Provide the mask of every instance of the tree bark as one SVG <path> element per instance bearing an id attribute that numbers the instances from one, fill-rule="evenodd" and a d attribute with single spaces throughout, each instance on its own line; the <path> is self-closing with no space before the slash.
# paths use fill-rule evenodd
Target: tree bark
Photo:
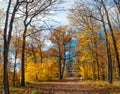
<path id="1" fill-rule="evenodd" d="M 120 15 L 120 0 L 114 0 L 114 2 L 118 10 L 118 11 Z"/>
<path id="2" fill-rule="evenodd" d="M 3 77 L 4 81 L 4 90 L 5 94 L 10 94 L 9 90 L 9 86 L 8 75 L 8 45 L 5 45 L 8 43 L 4 42 L 4 79 Z"/>
<path id="3" fill-rule="evenodd" d="M 105 24 L 104 18 L 102 14 L 101 9 L 99 9 L 99 11 L 102 23 L 103 29 L 103 31 L 105 35 L 105 39 L 106 43 L 105 41 L 106 49 L 107 63 L 107 67 L 108 65 L 107 70 L 108 74 L 107 72 L 107 78 L 109 83 L 112 83 L 112 60 L 111 53 L 110 49 L 109 44 L 108 36 Z"/>
<path id="4" fill-rule="evenodd" d="M 93 79 L 96 80 L 96 65 L 95 67 L 96 63 L 94 60 L 92 66 L 93 68 Z"/>
<path id="5" fill-rule="evenodd" d="M 65 66 L 66 59 L 65 54 L 66 50 L 65 49 L 65 45 L 63 45 L 63 60 L 62 73 L 62 78 L 63 78 Z"/>
<path id="6" fill-rule="evenodd" d="M 96 63 L 97 63 L 97 78 L 98 78 L 98 80 L 100 80 L 100 66 L 99 66 L 99 61 L 98 61 L 98 50 L 97 50 L 97 42 L 96 42 L 96 39 L 94 38 L 94 46 L 95 46 L 96 52 L 95 52 Z M 95 37 L 95 36 L 94 36 Z"/>
<path id="7" fill-rule="evenodd" d="M 11 0 L 9 0 L 9 1 L 6 13 L 5 25 L 4 30 L 4 49 L 3 53 L 4 59 L 3 57 L 4 63 L 4 77 L 3 75 L 4 83 L 4 93 L 6 94 L 10 94 L 9 89 L 8 73 L 8 56 L 9 48 L 11 40 L 12 31 L 13 27 L 13 24 L 15 16 L 17 9 L 19 2 L 18 4 L 19 0 L 16 0 L 16 3 L 13 9 L 12 14 L 9 22 L 9 18 L 8 20 L 9 16 L 9 13 L 11 4 Z M 9 23 L 9 27 L 8 29 L 8 25 Z"/>
<path id="8" fill-rule="evenodd" d="M 62 69 L 61 56 L 61 51 L 60 44 L 58 42 L 58 46 L 59 50 L 58 48 L 59 52 L 59 79 L 63 79 L 62 73 Z"/>
<path id="9" fill-rule="evenodd" d="M 17 54 L 18 54 L 16 50 L 15 55 L 15 59 L 14 66 L 13 79 L 13 86 L 15 86 L 16 76 L 16 64 Z"/>
<path id="10" fill-rule="evenodd" d="M 28 26 L 30 23 L 31 22 L 27 23 L 28 13 L 28 4 L 30 3 L 26 3 L 25 9 L 26 8 L 25 14 L 25 18 L 23 22 L 24 23 L 24 27 L 23 38 L 22 51 L 22 58 L 21 62 L 22 60 L 21 67 L 21 86 L 25 86 L 25 67 L 24 69 L 25 65 L 24 62 L 25 64 L 25 50 L 26 38 L 26 34 Z"/>
<path id="11" fill-rule="evenodd" d="M 9 89 L 8 75 L 8 51 L 7 38 L 7 29 L 8 23 L 9 13 L 11 2 L 11 0 L 10 0 L 8 6 L 6 14 L 5 26 L 4 29 L 4 49 L 3 53 L 4 57 L 3 56 L 4 63 L 3 67 L 4 65 L 4 71 L 3 76 L 4 74 L 3 78 L 4 86 L 4 93 L 6 94 L 10 94 Z"/>
<path id="12" fill-rule="evenodd" d="M 112 61 L 111 52 L 109 46 L 108 36 L 106 31 L 104 22 L 103 21 L 103 26 L 104 30 L 103 30 L 105 34 L 106 46 L 106 48 L 107 60 L 108 69 L 107 67 L 108 70 L 108 72 L 107 75 L 108 73 L 107 79 L 108 77 L 108 82 L 111 83 L 112 83 Z"/>
<path id="13" fill-rule="evenodd" d="M 33 44 L 31 42 L 32 51 L 33 55 L 33 59 L 36 64 L 37 62 L 36 54 L 35 53 Z"/>
<path id="14" fill-rule="evenodd" d="M 118 65 L 118 78 L 120 81 L 120 63 L 118 50 L 115 38 L 113 29 L 112 28 L 111 22 L 110 21 L 108 12 L 104 3 L 103 0 L 101 0 L 102 2 L 103 8 L 104 8 L 107 19 L 109 28 L 110 28 L 110 33 L 111 35 L 114 48 L 116 60 Z M 110 65 L 109 64 L 109 66 L 110 66 Z"/>
<path id="15" fill-rule="evenodd" d="M 41 46 L 39 46 L 40 56 L 40 63 L 43 63 L 43 58 Z"/>
<path id="16" fill-rule="evenodd" d="M 21 68 L 21 86 L 25 86 L 25 67 L 24 69 L 25 65 L 24 62 L 25 64 L 25 48 L 26 40 L 26 36 L 27 26 L 25 26 L 23 37 L 22 52 L 22 61 L 21 65 L 22 63 Z"/>

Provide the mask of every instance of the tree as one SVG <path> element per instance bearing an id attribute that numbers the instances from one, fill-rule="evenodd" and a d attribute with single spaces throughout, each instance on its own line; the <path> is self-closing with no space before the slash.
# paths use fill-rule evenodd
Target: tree
<path id="1" fill-rule="evenodd" d="M 74 35 L 74 34 L 75 33 L 66 26 L 62 26 L 64 27 L 59 27 L 53 30 L 53 32 L 51 32 L 50 40 L 53 44 L 53 48 L 52 48 L 54 51 L 53 55 L 55 56 L 58 61 L 58 63 L 59 65 L 58 64 L 59 70 L 59 78 L 62 79 L 63 79 L 63 77 L 66 61 L 66 53 L 69 49 L 70 50 L 68 45 L 72 42 L 72 39 Z"/>
<path id="2" fill-rule="evenodd" d="M 15 28 L 16 30 L 15 35 L 12 36 L 12 41 L 11 45 L 12 47 L 10 48 L 14 49 L 14 53 L 13 51 L 14 55 L 14 59 L 13 70 L 13 86 L 17 85 L 16 84 L 15 81 L 16 83 L 16 78 L 17 77 L 16 73 L 17 75 L 16 71 L 17 63 L 17 59 L 19 55 L 20 47 L 21 46 L 20 43 L 21 45 L 20 41 L 21 43 L 20 36 L 18 33 L 18 31 L 16 27 Z"/>
<path id="3" fill-rule="evenodd" d="M 20 9 L 25 11 L 23 11 L 23 15 L 25 15 L 23 22 L 24 24 L 23 38 L 22 53 L 22 57 L 21 62 L 22 60 L 22 65 L 21 69 L 22 67 L 21 71 L 22 69 L 21 73 L 22 71 L 21 76 L 21 86 L 25 86 L 25 72 L 24 68 L 25 54 L 25 46 L 26 42 L 25 42 L 26 40 L 26 36 L 27 30 L 29 26 L 36 16 L 41 15 L 42 16 L 46 16 L 46 13 L 48 16 L 49 13 L 54 7 L 51 6 L 55 6 L 58 2 L 59 4 L 59 0 L 41 0 L 43 1 L 39 0 L 32 1 L 34 0 L 25 2 L 26 3 L 22 5 L 24 6 Z"/>
<path id="4" fill-rule="evenodd" d="M 111 37 L 112 35 L 112 40 L 114 47 L 115 54 L 116 60 L 116 61 L 118 64 L 118 77 L 119 75 L 118 79 L 120 80 L 120 62 L 118 50 L 115 38 L 114 33 L 114 31 L 111 24 L 108 11 L 105 4 L 103 0 L 101 0 L 101 4 L 102 4 L 105 11 L 105 13 L 107 20 L 110 31 Z"/>
<path id="5" fill-rule="evenodd" d="M 79 40 L 81 41 L 78 42 L 79 46 L 83 46 L 84 47 L 80 48 L 77 48 L 81 50 L 82 49 L 82 51 L 90 52 L 89 54 L 91 53 L 94 59 L 93 62 L 94 62 L 93 67 L 94 68 L 93 71 L 94 69 L 93 75 L 94 73 L 94 78 L 95 80 L 97 75 L 98 79 L 100 79 L 100 70 L 99 72 L 100 68 L 99 60 L 98 47 L 98 42 L 99 38 L 97 37 L 99 37 L 97 33 L 98 33 L 97 30 L 99 30 L 99 25 L 98 25 L 96 20 L 89 17 L 87 16 L 90 14 L 92 14 L 92 10 L 88 8 L 80 3 L 75 7 L 76 8 L 70 10 L 71 15 L 70 13 L 68 17 L 70 20 L 72 25 L 74 25 L 78 31 L 79 36 L 78 39 Z M 80 37 L 84 37 L 83 36 L 85 37 L 81 39 Z M 86 45 L 88 46 L 85 47 L 85 45 Z M 86 58 L 86 57 L 87 56 L 83 57 Z M 94 72 L 98 71 L 97 72 L 97 73 Z M 97 65 L 97 70 L 96 68 Z M 80 51 L 79 53 L 81 53 Z M 89 62 L 88 60 L 87 62 Z"/>
<path id="6" fill-rule="evenodd" d="M 108 79 L 109 83 L 112 83 L 112 68 L 113 70 L 112 64 L 114 59 L 112 55 L 113 54 L 113 50 L 115 52 L 114 56 L 115 56 L 117 64 L 118 64 L 118 71 L 119 69 L 119 57 L 118 48 L 116 42 L 116 40 L 114 34 L 113 25 L 115 25 L 115 23 L 119 24 L 119 21 L 117 21 L 113 17 L 112 18 L 113 14 L 110 14 L 112 10 L 112 8 L 117 9 L 114 7 L 113 5 L 111 9 L 108 10 L 109 4 L 110 4 L 114 1 L 98 0 L 92 0 L 86 3 L 86 1 L 81 1 L 83 0 L 79 1 L 78 2 L 75 8 L 71 9 L 72 12 L 69 17 L 72 24 L 73 25 L 80 31 L 84 31 L 84 28 L 82 27 L 86 27 L 85 22 L 86 21 L 88 23 L 85 19 L 85 16 L 87 20 L 91 19 L 92 21 L 93 19 L 97 21 L 96 24 L 97 22 L 97 24 L 100 28 L 98 30 L 100 29 L 103 33 L 102 34 L 103 40 L 104 38 L 103 42 L 104 42 L 106 46 L 105 48 L 106 50 L 106 55 L 105 59 L 106 58 L 108 73 L 107 76 L 108 74 Z M 112 36 L 112 41 L 114 50 L 110 49 L 111 46 L 109 38 L 110 37 L 109 34 Z M 98 43 L 98 41 L 96 41 L 97 43 L 95 43 L 96 47 L 97 48 L 99 47 L 96 46 L 99 46 Z M 99 56 L 99 53 L 98 55 L 99 50 L 98 48 L 98 51 L 96 54 L 97 55 Z M 96 36 L 95 32 L 93 32 L 93 36 L 95 34 Z M 119 1 L 116 0 L 118 5 Z M 115 17 L 119 20 L 116 15 Z M 88 24 L 90 26 L 92 25 L 90 24 L 90 25 Z M 93 39 L 96 40 L 96 39 L 97 38 Z M 104 37 L 103 35 L 104 32 Z M 97 49 L 95 50 L 97 51 Z M 108 27 L 110 28 L 107 28 Z M 105 42 L 104 41 L 105 39 Z M 96 59 L 97 61 L 97 58 Z M 119 75 L 119 72 L 118 73 Z"/>
<path id="7" fill-rule="evenodd" d="M 43 34 L 44 31 L 34 28 L 33 27 L 30 31 L 29 29 L 29 34 L 26 36 L 29 36 L 30 40 L 31 41 L 33 41 L 31 43 L 32 51 L 34 59 L 34 62 L 39 63 L 37 62 L 43 63 L 44 62 L 43 59 L 43 48 L 46 46 L 44 42 L 46 41 L 44 40 L 46 40 L 44 35 Z M 36 51 L 39 52 L 39 58 L 36 58 L 36 54 L 35 53 Z M 34 50 L 35 50 L 35 51 L 34 52 Z"/>
<path id="8" fill-rule="evenodd" d="M 3 63 L 2 65 L 3 57 L 3 53 L 2 55 L 3 51 L 2 53 L 3 47 L 3 41 L 2 34 L 2 30 L 0 30 L 0 67 L 1 65 L 0 70 L 0 77 L 3 78 Z M 0 81 L 2 84 L 3 80 L 3 79 L 1 79 Z"/>
<path id="9" fill-rule="evenodd" d="M 120 1 L 118 0 L 113 0 L 119 12 L 120 14 Z"/>
<path id="10" fill-rule="evenodd" d="M 11 18 L 10 15 L 9 16 L 10 9 L 12 2 L 13 1 L 9 0 L 6 13 L 6 16 L 4 30 L 4 42 L 3 46 L 4 44 L 4 49 L 3 53 L 4 57 L 3 60 L 4 58 L 4 79 L 3 77 L 4 81 L 4 90 L 5 94 L 9 94 L 9 89 L 8 74 L 8 56 L 9 48 L 11 40 L 11 36 L 13 27 L 13 24 L 16 12 L 19 4 L 19 0 L 16 0 L 15 6 L 14 6 L 11 14 Z M 10 17 L 10 19 L 8 18 Z"/>
<path id="11" fill-rule="evenodd" d="M 98 4 L 99 2 L 96 1 L 96 6 L 98 10 L 98 12 L 100 16 L 103 29 L 103 31 L 105 35 L 105 39 L 106 43 L 105 41 L 106 45 L 106 49 L 107 61 L 108 69 L 107 67 L 108 71 L 108 74 L 107 72 L 108 76 L 108 82 L 111 83 L 112 83 L 112 73 L 113 75 L 112 70 L 112 59 L 110 47 L 108 36 L 107 29 L 106 31 L 106 26 L 105 22 L 104 15 L 102 12 L 102 6 L 100 3 L 98 7 Z"/>

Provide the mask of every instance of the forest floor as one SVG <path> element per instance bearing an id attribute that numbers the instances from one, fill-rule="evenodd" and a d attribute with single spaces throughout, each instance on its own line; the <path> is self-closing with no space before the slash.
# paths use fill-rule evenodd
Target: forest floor
<path id="1" fill-rule="evenodd" d="M 120 94 L 120 82 L 117 81 L 112 84 L 111 85 L 104 81 L 86 81 L 80 80 L 77 78 L 65 78 L 67 79 L 60 80 L 56 80 L 49 82 L 31 82 L 27 83 L 26 87 L 10 87 L 10 90 L 11 94 Z M 4 94 L 3 91 L 3 86 L 1 86 L 0 89 L 0 94 Z"/>

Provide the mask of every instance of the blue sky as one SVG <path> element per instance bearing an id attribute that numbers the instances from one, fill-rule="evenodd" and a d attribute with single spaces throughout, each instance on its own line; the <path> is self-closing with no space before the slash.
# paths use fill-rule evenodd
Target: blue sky
<path id="1" fill-rule="evenodd" d="M 65 7 L 63 8 L 63 11 L 58 11 L 58 12 L 56 12 L 56 15 L 50 17 L 55 21 L 56 21 L 56 22 L 50 22 L 50 24 L 56 26 L 68 25 L 69 24 L 69 20 L 67 19 L 67 16 L 69 11 L 68 11 L 72 6 L 74 6 L 74 2 L 75 2 L 75 0 L 66 0 L 66 2 L 65 3 L 61 4 L 61 7 Z M 57 23 L 57 22 L 59 22 Z"/>
<path id="2" fill-rule="evenodd" d="M 48 24 L 46 25 L 51 27 L 52 26 L 54 28 L 61 26 L 68 25 L 69 23 L 69 19 L 67 19 L 68 13 L 69 13 L 69 9 L 70 9 L 74 6 L 74 2 L 77 0 L 63 0 L 66 1 L 58 6 L 59 7 L 61 8 L 56 9 L 54 9 L 58 11 L 53 12 L 51 12 L 56 14 L 52 15 L 42 18 L 42 20 L 46 22 L 46 24 L 45 24 L 42 22 L 41 22 L 41 26 L 42 24 L 45 25 Z M 39 24 L 40 23 L 39 20 L 37 24 Z M 36 22 L 35 23 L 36 25 Z"/>
<path id="3" fill-rule="evenodd" d="M 63 4 L 60 5 L 60 7 L 63 7 L 63 9 L 64 11 L 56 11 L 56 15 L 51 16 L 50 18 L 52 18 L 54 21 L 50 21 L 46 24 L 51 25 L 55 27 L 58 27 L 58 26 L 68 25 L 69 24 L 69 20 L 67 19 L 67 16 L 69 11 L 68 11 L 70 8 L 72 8 L 72 6 L 74 6 L 74 2 L 75 2 L 75 0 L 65 0 L 66 2 L 63 3 Z M 4 4 L 4 2 L 3 2 L 4 0 L 0 0 L 0 5 L 2 5 L 1 7 L 5 7 L 6 5 Z M 54 21 L 56 21 L 55 23 Z M 48 41 L 47 43 L 49 43 Z M 59 22 L 57 23 L 57 22 Z"/>
<path id="4" fill-rule="evenodd" d="M 52 16 L 50 18 L 52 18 L 53 20 L 56 21 L 56 22 L 50 22 L 50 24 L 55 26 L 59 26 L 60 25 L 61 26 L 61 25 L 66 25 L 69 24 L 69 22 L 67 18 L 67 14 L 68 14 L 68 9 L 70 9 L 71 7 L 74 6 L 74 2 L 75 2 L 75 0 L 65 0 L 66 2 L 60 5 L 60 7 L 65 7 L 63 8 L 64 9 L 64 11 L 58 11 L 56 12 L 56 15 Z M 0 0 L 0 5 L 1 7 L 5 7 L 3 2 L 4 0 Z M 59 22 L 57 23 L 57 22 Z M 2 6 L 1 5 L 2 5 Z"/>

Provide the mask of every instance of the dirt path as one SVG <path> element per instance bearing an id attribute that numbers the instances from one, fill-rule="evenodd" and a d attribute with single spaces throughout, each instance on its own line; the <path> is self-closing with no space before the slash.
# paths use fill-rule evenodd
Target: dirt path
<path id="1" fill-rule="evenodd" d="M 116 86 L 118 85 L 113 86 L 115 85 L 110 85 L 106 82 L 100 81 L 81 81 L 77 78 L 65 78 L 67 79 L 59 80 L 58 79 L 50 82 L 28 82 L 26 86 L 27 87 L 19 87 L 21 86 L 15 87 L 10 87 L 10 90 L 11 94 L 32 94 L 33 91 L 37 91 L 40 92 L 42 90 L 42 94 L 116 94 L 120 94 L 120 85 Z M 3 94 L 3 86 L 1 86 L 0 90 L 0 94 Z M 37 94 L 41 94 L 41 93 L 34 93 Z M 119 83 L 120 82 L 116 83 L 119 84 Z"/>
<path id="2" fill-rule="evenodd" d="M 115 89 L 108 87 L 99 86 L 99 87 L 95 85 L 91 84 L 84 83 L 86 82 L 84 81 L 79 81 L 81 80 L 74 78 L 70 78 L 72 79 L 67 79 L 61 80 L 50 82 L 30 82 L 31 86 L 32 89 L 34 85 L 37 89 L 41 89 L 43 92 L 43 94 L 113 94 L 113 92 L 117 92 L 114 94 L 120 94 L 120 89 L 116 88 Z"/>
<path id="3" fill-rule="evenodd" d="M 52 84 L 40 84 L 37 86 L 41 88 L 39 89 L 42 89 L 44 93 L 45 94 L 108 94 L 106 93 L 107 91 L 106 90 L 102 88 L 103 89 L 97 89 L 86 86 L 78 85 L 74 84 L 74 85 L 69 83 L 69 84 L 66 83 L 62 84 L 54 84 L 50 83 Z"/>

